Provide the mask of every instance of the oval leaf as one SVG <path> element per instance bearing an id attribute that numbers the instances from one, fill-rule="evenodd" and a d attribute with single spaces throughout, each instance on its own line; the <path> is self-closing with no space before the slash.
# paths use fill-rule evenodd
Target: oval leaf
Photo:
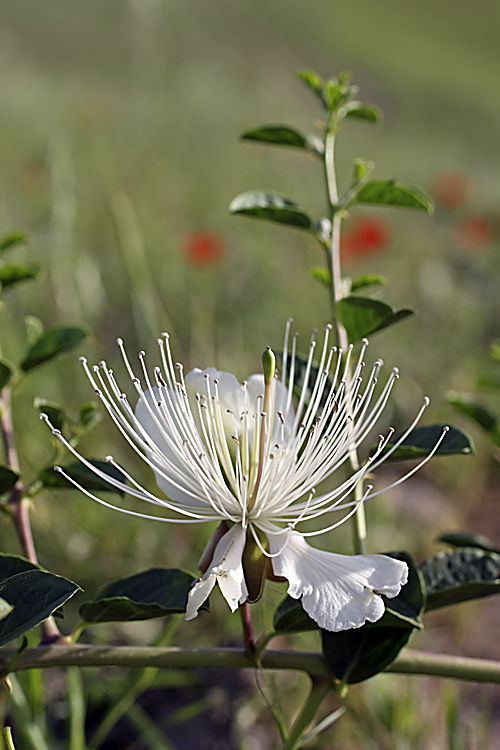
<path id="1" fill-rule="evenodd" d="M 416 627 L 422 627 L 420 618 L 425 602 L 421 576 L 411 557 L 403 553 L 396 552 L 389 555 L 404 560 L 409 566 L 409 580 L 398 596 L 392 599 L 384 598 L 386 611 L 382 618 L 374 623 L 367 623 L 360 628 L 337 632 L 322 631 L 322 645 L 324 654 L 330 668 L 336 678 L 345 684 L 352 684 L 368 679 L 386 668 L 397 656 Z"/>
<path id="2" fill-rule="evenodd" d="M 432 214 L 434 207 L 431 198 L 424 192 L 417 188 L 409 186 L 394 180 L 371 180 L 364 185 L 357 194 L 354 202 L 366 204 L 373 204 L 393 206 L 422 209 Z"/>
<path id="3" fill-rule="evenodd" d="M 444 551 L 422 563 L 420 569 L 423 574 L 427 596 L 426 612 L 459 603 L 500 593 L 500 555 L 492 552 L 487 552 L 480 549 L 462 548 L 452 552 Z"/>
<path id="4" fill-rule="evenodd" d="M 450 545 L 453 547 L 460 548 L 464 547 L 480 549 L 485 551 L 494 552 L 500 554 L 500 548 L 496 545 L 488 538 L 482 535 L 463 532 L 447 532 L 440 535 L 436 540 Z"/>
<path id="5" fill-rule="evenodd" d="M 4 619 L 0 621 L 0 645 L 3 645 L 25 633 L 45 620 L 56 610 L 72 597 L 81 588 L 74 583 L 62 577 L 40 570 L 29 570 L 12 576 L 0 585 L 0 598 L 5 599 L 13 608 L 12 612 Z"/>
<path id="6" fill-rule="evenodd" d="M 366 274 L 368 275 L 359 276 L 352 280 L 351 285 L 351 291 L 353 292 L 357 291 L 362 288 L 365 288 L 369 286 L 380 285 L 387 285 L 387 280 L 385 276 L 374 274 Z"/>
<path id="7" fill-rule="evenodd" d="M 0 390 L 4 388 L 9 382 L 13 374 L 14 369 L 12 365 L 4 360 L 0 360 Z"/>
<path id="8" fill-rule="evenodd" d="M 5 553 L 0 553 L 0 582 L 3 582 L 14 575 L 23 572 L 31 570 L 36 570 L 40 569 L 39 566 L 20 556 L 3 554 Z"/>
<path id="9" fill-rule="evenodd" d="M 33 404 L 40 414 L 45 413 L 48 417 L 52 426 L 56 429 L 62 432 L 68 420 L 67 414 L 61 406 L 55 403 L 40 397 L 35 397 Z"/>
<path id="10" fill-rule="evenodd" d="M 94 600 L 84 603 L 80 608 L 80 615 L 85 622 L 91 624 L 114 621 L 143 620 L 185 612 L 190 589 L 195 581 L 194 577 L 188 573 L 177 569 L 151 569 L 128 578 L 117 581 L 105 587 Z M 200 608 L 209 611 L 208 599 Z"/>
<path id="11" fill-rule="evenodd" d="M 8 467 L 0 464 L 0 494 L 6 493 L 12 489 L 15 485 L 19 478 L 19 474 Z"/>
<path id="12" fill-rule="evenodd" d="M 40 274 L 41 268 L 36 264 L 28 264 L 6 263 L 0 267 L 0 288 L 5 289 L 23 281 L 36 279 Z"/>
<path id="13" fill-rule="evenodd" d="M 278 607 L 274 615 L 273 625 L 276 632 L 283 633 L 301 632 L 319 629 L 317 623 L 310 618 L 303 608 L 300 600 L 294 599 L 287 595 Z"/>
<path id="14" fill-rule="evenodd" d="M 310 218 L 305 211 L 292 201 L 276 193 L 260 191 L 250 191 L 241 194 L 234 198 L 229 207 L 229 212 L 258 218 L 264 220 L 282 223 L 299 228 L 306 229 L 310 229 L 312 223 Z"/>
<path id="15" fill-rule="evenodd" d="M 442 435 L 445 425 L 437 424 L 414 429 L 395 451 L 384 460 L 389 461 L 420 459 L 428 455 L 434 448 Z M 471 441 L 466 434 L 454 427 L 449 427 L 448 431 L 436 452 L 435 455 L 458 455 L 469 454 L 473 452 Z M 385 452 L 389 451 L 393 445 L 397 443 L 403 433 L 399 432 L 394 434 L 386 447 Z"/>
<path id="16" fill-rule="evenodd" d="M 296 73 L 297 77 L 305 83 L 312 92 L 316 94 L 321 98 L 323 94 L 323 81 L 321 77 L 313 71 L 307 70 L 301 70 Z"/>
<path id="17" fill-rule="evenodd" d="M 96 474 L 80 461 L 76 461 L 68 465 L 62 466 L 66 474 L 76 481 L 83 488 L 90 491 L 104 491 L 115 492 L 123 496 L 124 492 L 120 489 L 107 482 Z M 39 479 L 43 482 L 44 486 L 54 488 L 75 489 L 74 485 L 70 482 L 60 473 L 54 470 L 54 466 L 50 466 L 40 472 Z M 86 459 L 100 471 L 108 475 L 113 479 L 123 483 L 126 481 L 125 475 L 118 469 L 109 463 L 98 459 Z"/>
<path id="18" fill-rule="evenodd" d="M 288 126 L 276 125 L 270 125 L 250 129 L 241 134 L 241 139 L 274 145 L 278 145 L 309 150 L 309 143 L 306 135 Z"/>
<path id="19" fill-rule="evenodd" d="M 75 347 L 87 340 L 89 336 L 87 331 L 81 327 L 73 326 L 68 327 L 55 327 L 45 331 L 32 347 L 29 350 L 21 366 L 24 371 L 28 371 L 35 367 L 48 361 L 62 353 Z"/>
<path id="20" fill-rule="evenodd" d="M 375 124 L 383 124 L 384 119 L 382 110 L 376 106 L 371 104 L 365 104 L 359 101 L 350 101 L 343 108 L 344 117 L 353 117 L 374 123 Z"/>
<path id="21" fill-rule="evenodd" d="M 340 319 L 347 333 L 350 344 L 354 343 L 365 337 L 383 329 L 413 315 L 413 310 L 404 308 L 396 310 L 386 303 L 368 298 L 356 296 L 351 296 L 341 299 L 337 304 L 337 308 Z"/>

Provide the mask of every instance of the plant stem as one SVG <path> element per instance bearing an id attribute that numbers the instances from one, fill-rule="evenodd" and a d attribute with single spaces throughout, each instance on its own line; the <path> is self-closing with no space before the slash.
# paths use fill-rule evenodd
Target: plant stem
<path id="1" fill-rule="evenodd" d="M 242 624 L 245 649 L 245 654 L 250 658 L 255 661 L 255 644 L 253 635 L 251 622 L 250 607 L 248 602 L 244 602 L 239 608 Z"/>
<path id="2" fill-rule="evenodd" d="M 23 554 L 31 563 L 38 564 L 37 556 L 30 523 L 29 514 L 30 500 L 23 496 L 23 488 L 20 478 L 13 488 L 10 495 L 9 504 Z M 6 387 L 0 393 L 0 427 L 4 448 L 6 464 L 19 475 L 20 465 L 13 435 L 13 428 L 11 404 L 11 393 L 10 388 Z M 49 617 L 41 626 L 42 642 L 54 640 L 60 638 L 61 634 L 53 618 Z"/>
<path id="3" fill-rule="evenodd" d="M 330 273 L 330 293 L 333 321 L 336 329 L 338 346 L 346 353 L 349 345 L 347 333 L 339 318 L 337 306 L 343 295 L 342 286 L 340 248 L 342 216 L 338 205 L 339 197 L 336 174 L 335 155 L 336 122 L 330 118 L 325 144 L 325 154 L 324 158 L 325 172 L 330 218 L 332 226 L 330 245 L 326 251 L 327 259 L 327 266 Z M 364 554 L 366 550 L 366 517 L 363 503 L 360 503 L 353 517 L 353 546 L 356 554 Z M 360 466 L 356 449 L 350 452 L 350 462 L 354 471 L 359 470 Z M 359 481 L 355 488 L 355 501 L 360 501 L 364 493 L 363 481 Z M 350 370 L 346 375 L 348 388 L 351 378 Z"/>
<path id="4" fill-rule="evenodd" d="M 7 673 L 36 668 L 77 666 L 82 667 L 102 667 L 106 666 L 174 668 L 178 669 L 199 668 L 255 668 L 255 661 L 246 654 L 243 649 L 221 648 L 206 648 L 110 647 L 79 644 L 62 644 L 58 643 L 26 649 L 10 667 L 9 661 L 19 654 L 16 648 L 0 647 L 0 662 Z M 484 683 L 500 683 L 500 661 L 423 652 L 412 649 L 403 649 L 396 660 L 384 671 L 395 673 L 425 675 Z M 261 657 L 262 669 L 284 669 L 301 671 L 311 675 L 326 676 L 330 674 L 326 661 L 320 652 L 298 652 L 282 650 L 266 650 Z"/>
<path id="5" fill-rule="evenodd" d="M 312 685 L 310 693 L 300 712 L 296 718 L 292 726 L 287 739 L 283 745 L 282 750 L 295 750 L 300 747 L 301 741 L 326 695 L 331 688 L 331 680 L 324 678 L 317 678 L 312 678 Z"/>

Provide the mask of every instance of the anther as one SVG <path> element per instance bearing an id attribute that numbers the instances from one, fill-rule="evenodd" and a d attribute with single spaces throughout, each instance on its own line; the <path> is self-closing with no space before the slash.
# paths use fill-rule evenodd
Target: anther
<path id="1" fill-rule="evenodd" d="M 106 463 L 110 463 L 114 460 L 112 455 L 108 455 L 104 457 L 103 461 Z"/>
<path id="2" fill-rule="evenodd" d="M 63 473 L 63 471 L 61 467 L 59 466 L 54 466 L 53 470 L 58 473 Z"/>
<path id="3" fill-rule="evenodd" d="M 78 358 L 79 363 L 81 364 L 85 364 L 87 363 L 87 359 L 84 357 L 82 356 Z"/>
<path id="4" fill-rule="evenodd" d="M 99 371 L 99 367 L 98 365 L 94 365 L 92 366 L 92 370 L 94 373 L 98 373 Z"/>
<path id="5" fill-rule="evenodd" d="M 122 346 L 123 344 L 123 339 L 119 337 L 119 338 L 116 339 L 116 343 L 118 346 Z"/>

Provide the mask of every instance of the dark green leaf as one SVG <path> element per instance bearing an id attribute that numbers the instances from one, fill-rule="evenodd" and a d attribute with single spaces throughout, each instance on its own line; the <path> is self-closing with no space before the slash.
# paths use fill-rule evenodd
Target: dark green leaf
<path id="1" fill-rule="evenodd" d="M 305 378 L 307 370 L 307 365 L 308 359 L 296 353 L 294 364 L 294 372 L 293 389 L 296 396 L 300 399 L 303 389 L 306 387 L 305 403 L 308 404 L 312 393 L 312 388 L 319 374 L 317 363 L 312 363 L 310 369 L 308 381 L 305 384 Z M 319 405 L 320 408 L 324 406 L 331 388 L 331 379 L 327 378 Z M 292 359 L 289 352 L 287 359 L 287 363 L 285 376 L 288 384 L 291 371 L 292 363 Z M 275 352 L 277 362 L 283 367 L 283 352 Z"/>
<path id="2" fill-rule="evenodd" d="M 101 421 L 102 417 L 95 402 L 85 402 L 80 408 L 78 420 L 73 430 L 73 437 L 72 444 L 75 444 L 75 440 L 78 440 Z"/>
<path id="3" fill-rule="evenodd" d="M 12 489 L 16 483 L 19 478 L 19 474 L 8 467 L 0 464 L 0 494 L 6 493 Z"/>
<path id="4" fill-rule="evenodd" d="M 500 374 L 494 373 L 490 373 L 479 376 L 476 381 L 476 385 L 480 388 L 486 388 L 496 390 L 500 390 Z"/>
<path id="5" fill-rule="evenodd" d="M 337 304 L 337 308 L 340 319 L 346 330 L 350 344 L 413 315 L 415 311 L 404 308 L 396 310 L 386 303 L 374 299 L 357 296 L 351 296 L 341 299 Z"/>
<path id="6" fill-rule="evenodd" d="M 425 603 L 421 576 L 412 559 L 404 553 L 388 553 L 395 558 L 404 560 L 409 566 L 409 580 L 397 597 L 390 599 L 383 597 L 386 607 L 386 611 L 382 618 L 374 623 L 367 623 L 360 628 L 336 632 L 322 630 L 322 643 L 324 655 L 334 676 L 343 683 L 352 684 L 368 679 L 386 668 L 397 656 L 408 640 L 415 627 L 421 627 L 421 614 Z"/>
<path id="7" fill-rule="evenodd" d="M 435 447 L 443 433 L 445 425 L 435 424 L 423 427 L 415 428 L 395 451 L 384 460 L 393 461 L 417 459 L 421 459 L 428 455 Z M 469 454 L 473 453 L 471 442 L 467 435 L 454 427 L 448 427 L 448 431 L 436 452 L 435 455 L 454 455 Z M 399 431 L 393 435 L 384 452 L 387 453 L 398 441 L 404 433 Z"/>
<path id="8" fill-rule="evenodd" d="M 11 232 L 0 237 L 0 252 L 17 245 L 26 243 L 28 238 L 27 234 L 23 232 Z"/>
<path id="9" fill-rule="evenodd" d="M 128 578 L 117 581 L 105 587 L 94 600 L 83 604 L 80 608 L 80 615 L 85 622 L 94 623 L 118 621 L 143 620 L 185 612 L 189 593 L 195 580 L 193 576 L 181 570 L 173 569 L 151 569 Z M 200 608 L 209 611 L 208 599 Z"/>
<path id="10" fill-rule="evenodd" d="M 7 615 L 8 616 L 13 609 L 13 606 L 11 605 L 3 599 L 0 598 L 0 620 L 4 619 Z"/>
<path id="11" fill-rule="evenodd" d="M 381 275 L 371 274 L 357 277 L 351 281 L 351 291 L 354 292 L 366 287 L 376 285 L 387 285 L 387 278 Z"/>
<path id="12" fill-rule="evenodd" d="M 463 547 L 480 549 L 484 551 L 493 552 L 500 554 L 500 548 L 492 541 L 488 538 L 479 534 L 473 534 L 465 532 L 447 532 L 440 535 L 437 540 L 455 547 Z"/>
<path id="13" fill-rule="evenodd" d="M 28 371 L 37 366 L 44 363 L 61 354 L 79 345 L 88 339 L 88 333 L 84 328 L 73 326 L 67 327 L 55 327 L 47 330 L 29 350 L 21 366 L 24 371 Z"/>
<path id="14" fill-rule="evenodd" d="M 383 124 L 384 117 L 381 109 L 374 105 L 370 104 L 365 104 L 359 101 L 350 101 L 344 106 L 343 111 L 346 117 L 354 117 L 377 124 Z"/>
<path id="15" fill-rule="evenodd" d="M 77 585 L 65 578 L 40 570 L 29 570 L 9 577 L 5 582 L 0 585 L 0 596 L 13 606 L 13 610 L 4 620 L 0 621 L 0 646 L 20 636 L 45 620 L 56 610 L 72 597 L 80 589 Z"/>
<path id="16" fill-rule="evenodd" d="M 36 264 L 5 263 L 0 268 L 0 285 L 3 290 L 23 281 L 35 279 L 39 276 L 41 268 Z"/>
<path id="17" fill-rule="evenodd" d="M 420 568 L 424 578 L 427 595 L 427 602 L 426 611 L 440 608 L 462 602 L 500 593 L 500 555 L 478 549 L 462 548 L 452 552 L 444 551 L 423 562 Z"/>
<path id="18" fill-rule="evenodd" d="M 45 413 L 48 417 L 53 427 L 58 430 L 63 431 L 64 427 L 68 421 L 68 416 L 62 407 L 55 403 L 49 401 L 40 397 L 35 397 L 33 404 L 40 414 Z"/>
<path id="19" fill-rule="evenodd" d="M 484 429 L 495 444 L 500 446 L 500 429 L 497 418 L 486 408 L 477 402 L 474 397 L 468 394 L 452 392 L 451 391 L 446 394 L 447 401 L 459 412 L 466 415 L 472 419 Z"/>
<path id="20" fill-rule="evenodd" d="M 0 390 L 6 386 L 9 382 L 13 374 L 14 369 L 12 365 L 4 360 L 0 360 Z"/>
<path id="21" fill-rule="evenodd" d="M 309 143 L 306 135 L 288 126 L 276 125 L 270 125 L 268 126 L 263 126 L 247 130 L 241 135 L 241 139 L 270 144 L 309 150 Z"/>
<path id="22" fill-rule="evenodd" d="M 9 555 L 4 553 L 0 553 L 0 582 L 2 583 L 7 579 L 19 573 L 31 570 L 38 570 L 39 566 L 32 563 L 28 560 L 22 557 L 15 555 Z"/>
<path id="23" fill-rule="evenodd" d="M 329 272 L 327 268 L 321 267 L 314 267 L 310 269 L 310 275 L 315 279 L 323 286 L 328 289 L 332 288 L 331 287 L 331 277 Z"/>
<path id="24" fill-rule="evenodd" d="M 269 192 L 259 191 L 250 191 L 241 194 L 234 198 L 229 207 L 229 212 L 258 218 L 264 220 L 282 223 L 299 228 L 307 229 L 311 229 L 311 220 L 304 210 L 292 201 L 278 194 Z"/>
<path id="25" fill-rule="evenodd" d="M 313 93 L 317 94 L 321 99 L 323 94 L 323 80 L 319 75 L 312 71 L 307 70 L 297 71 L 297 77 L 305 83 Z"/>
<path id="26" fill-rule="evenodd" d="M 357 195 L 355 202 L 367 204 L 376 204 L 423 209 L 430 213 L 433 211 L 433 203 L 430 197 L 424 192 L 417 188 L 405 185 L 394 180 L 371 180 L 363 186 Z"/>
<path id="27" fill-rule="evenodd" d="M 278 607 L 275 613 L 273 622 L 274 630 L 280 633 L 288 633 L 314 630 L 318 629 L 318 625 L 310 618 L 303 608 L 300 600 L 294 599 L 287 595 Z"/>
<path id="28" fill-rule="evenodd" d="M 84 464 L 79 461 L 76 461 L 68 465 L 62 467 L 65 473 L 69 476 L 82 487 L 89 491 L 104 491 L 115 492 L 121 495 L 124 494 L 123 490 L 119 489 L 102 479 Z M 53 488 L 74 489 L 74 485 L 60 473 L 54 470 L 54 466 L 50 466 L 40 472 L 39 479 L 43 482 L 44 486 Z M 108 475 L 113 479 L 123 483 L 126 481 L 124 474 L 108 462 L 97 459 L 86 459 L 100 471 Z"/>

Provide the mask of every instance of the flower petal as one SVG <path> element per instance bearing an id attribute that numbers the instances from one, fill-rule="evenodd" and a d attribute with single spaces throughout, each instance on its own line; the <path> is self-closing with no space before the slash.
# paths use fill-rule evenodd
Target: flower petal
<path id="1" fill-rule="evenodd" d="M 195 618 L 198 614 L 198 610 L 201 605 L 206 600 L 217 581 L 225 598 L 233 612 L 246 600 L 248 593 L 244 577 L 242 558 L 246 536 L 246 532 L 240 524 L 235 524 L 220 540 L 216 546 L 211 564 L 208 570 L 194 585 L 189 593 L 185 619 L 190 620 Z"/>
<path id="2" fill-rule="evenodd" d="M 268 534 L 272 554 L 282 552 L 272 559 L 274 575 L 285 577 L 289 582 L 288 594 L 293 598 L 302 598 L 302 607 L 321 628 L 332 631 L 337 631 L 361 627 L 366 621 L 374 622 L 381 618 L 385 609 L 380 593 L 391 598 L 397 595 L 408 579 L 408 568 L 405 563 L 383 555 L 368 555 L 348 556 L 331 553 L 310 547 L 301 535 L 294 531 L 286 531 L 281 534 Z"/>

